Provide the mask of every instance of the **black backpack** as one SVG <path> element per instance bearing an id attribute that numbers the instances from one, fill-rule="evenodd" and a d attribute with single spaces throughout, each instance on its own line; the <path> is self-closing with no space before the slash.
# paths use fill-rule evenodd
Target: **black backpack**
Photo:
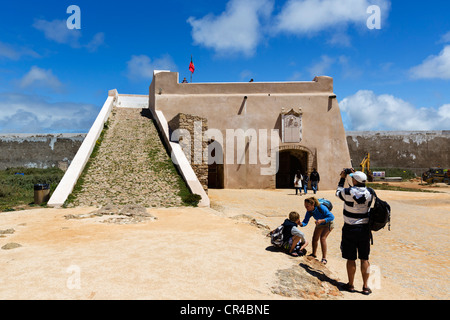
<path id="1" fill-rule="evenodd" d="M 276 247 L 280 248 L 282 247 L 284 242 L 283 235 L 284 226 L 282 225 L 281 225 L 278 227 L 269 234 L 271 238 L 271 243 Z"/>
<path id="2" fill-rule="evenodd" d="M 369 188 L 369 190 L 375 198 L 374 206 L 369 209 L 369 226 L 371 231 L 378 231 L 384 228 L 388 223 L 388 230 L 390 231 L 391 210 L 390 206 L 387 202 L 382 200 L 378 197 L 373 189 Z"/>

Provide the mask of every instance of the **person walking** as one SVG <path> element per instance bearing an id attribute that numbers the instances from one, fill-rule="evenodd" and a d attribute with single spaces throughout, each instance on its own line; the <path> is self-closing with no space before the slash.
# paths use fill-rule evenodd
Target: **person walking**
<path id="1" fill-rule="evenodd" d="M 312 253 L 309 255 L 316 258 L 317 249 L 319 240 L 321 245 L 322 253 L 322 258 L 321 262 L 324 264 L 327 264 L 327 238 L 330 233 L 334 228 L 334 215 L 330 212 L 326 206 L 320 204 L 318 200 L 314 197 L 305 199 L 304 204 L 307 211 L 305 217 L 303 221 L 300 225 L 302 227 L 306 227 L 311 217 L 313 217 L 316 221 L 315 220 L 316 228 L 315 226 L 312 242 Z"/>
<path id="2" fill-rule="evenodd" d="M 307 194 L 308 184 L 308 182 L 309 178 L 307 174 L 302 175 L 303 178 L 302 183 L 303 190 L 305 195 Z"/>
<path id="3" fill-rule="evenodd" d="M 318 189 L 318 185 L 320 181 L 320 176 L 316 169 L 317 168 L 313 168 L 313 170 L 310 175 L 311 187 L 313 190 L 315 195 Z"/>
<path id="4" fill-rule="evenodd" d="M 297 195 L 299 192 L 301 197 L 302 193 L 302 182 L 303 176 L 301 174 L 300 170 L 297 170 L 295 175 L 294 178 L 294 188 L 296 192 L 295 194 Z"/>
<path id="5" fill-rule="evenodd" d="M 368 286 L 368 282 L 370 271 L 370 265 L 369 260 L 371 240 L 371 232 L 369 226 L 369 219 L 368 212 L 372 202 L 373 198 L 372 194 L 366 186 L 367 176 L 363 172 L 352 169 L 350 174 L 347 170 L 342 171 L 340 177 L 336 193 L 337 197 L 344 202 L 343 214 L 344 216 L 344 225 L 342 230 L 341 249 L 342 257 L 347 260 L 346 269 L 347 267 L 348 283 L 344 285 L 344 289 L 351 292 L 355 292 L 354 285 L 354 281 L 356 270 L 356 261 L 359 257 L 363 282 L 362 294 L 369 295 L 372 291 Z M 348 174 L 351 176 L 353 185 L 348 188 L 343 188 Z"/>

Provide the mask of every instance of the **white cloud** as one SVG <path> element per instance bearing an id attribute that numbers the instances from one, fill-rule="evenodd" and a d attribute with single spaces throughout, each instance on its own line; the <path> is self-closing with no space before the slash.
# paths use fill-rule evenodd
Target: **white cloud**
<path id="1" fill-rule="evenodd" d="M 88 43 L 84 45 L 79 42 L 82 36 L 81 30 L 75 29 L 67 29 L 67 20 L 59 20 L 57 19 L 52 21 L 40 20 L 35 20 L 33 27 L 38 30 L 43 32 L 45 36 L 48 40 L 54 41 L 61 44 L 65 44 L 69 45 L 73 48 L 86 48 L 90 51 L 96 51 L 98 47 L 104 44 L 104 33 L 100 32 L 94 35 L 92 40 Z"/>
<path id="2" fill-rule="evenodd" d="M 28 88 L 33 87 L 44 88 L 48 88 L 57 91 L 62 88 L 62 84 L 57 77 L 53 74 L 52 70 L 48 70 L 42 69 L 34 65 L 27 74 L 21 79 L 19 84 L 21 88 Z"/>
<path id="3" fill-rule="evenodd" d="M 41 20 L 36 20 L 33 25 L 33 27 L 40 31 L 42 31 L 47 39 L 54 41 L 61 44 L 68 44 L 75 48 L 80 48 L 79 40 L 81 36 L 81 32 L 76 29 L 68 29 L 66 20 L 55 20 L 51 21 Z"/>
<path id="4" fill-rule="evenodd" d="M 307 69 L 312 77 L 326 75 L 327 72 L 331 67 L 335 61 L 336 60 L 326 55 L 322 55 L 319 61 Z"/>
<path id="5" fill-rule="evenodd" d="M 243 70 L 240 74 L 240 80 L 244 82 L 249 81 L 253 78 L 254 78 L 254 73 L 252 71 L 248 70 Z"/>
<path id="6" fill-rule="evenodd" d="M 35 58 L 37 58 L 41 56 L 34 51 L 30 49 L 24 48 L 17 48 L 9 44 L 4 43 L 0 42 L 0 58 L 5 58 L 11 60 L 18 60 L 22 57 L 27 56 Z"/>
<path id="7" fill-rule="evenodd" d="M 342 75 L 344 79 L 354 79 L 352 80 L 359 78 L 363 75 L 363 70 L 354 63 L 350 57 L 342 55 L 338 59 L 339 65 L 341 66 L 342 70 Z M 386 71 L 389 69 L 385 69 Z"/>
<path id="8" fill-rule="evenodd" d="M 450 41 L 450 31 L 448 32 L 442 36 L 439 42 L 437 43 L 449 43 Z"/>
<path id="9" fill-rule="evenodd" d="M 382 19 L 386 19 L 388 15 L 390 7 L 390 0 L 384 0 L 373 1 L 363 0 L 289 0 L 275 19 L 275 30 L 279 32 L 286 32 L 301 35 L 310 34 L 325 30 L 350 24 L 354 24 L 359 25 L 365 28 L 367 20 L 370 16 L 367 12 L 367 8 L 372 5 L 378 5 L 381 10 L 381 15 Z"/>
<path id="10" fill-rule="evenodd" d="M 342 31 L 333 31 L 329 39 L 327 41 L 328 44 L 336 46 L 346 47 L 350 47 L 351 45 L 351 40 L 349 35 Z"/>
<path id="11" fill-rule="evenodd" d="M 294 71 L 291 76 L 286 80 L 291 81 L 298 81 L 302 80 L 303 76 L 303 74 L 302 73 L 298 71 Z"/>
<path id="12" fill-rule="evenodd" d="M 4 93 L 0 93 L 0 133 L 84 133 L 88 132 L 99 112 L 99 107 L 91 104 L 73 103 L 69 102 L 51 103 L 41 96 L 20 94 Z"/>
<path id="13" fill-rule="evenodd" d="M 260 21 L 270 17 L 273 7 L 273 1 L 269 0 L 250 0 L 246 1 L 238 0 L 231 0 L 227 5 L 225 12 L 218 16 L 208 15 L 200 19 L 190 17 L 187 21 L 192 27 L 192 35 L 194 43 L 213 49 L 220 55 L 228 53 L 242 53 L 248 56 L 253 55 L 257 46 L 262 39 L 264 35 L 263 27 Z"/>
<path id="14" fill-rule="evenodd" d="M 438 113 L 438 115 L 444 119 L 450 119 L 450 104 L 446 104 L 439 108 Z M 448 125 L 447 128 L 448 130 Z"/>
<path id="15" fill-rule="evenodd" d="M 411 104 L 399 98 L 387 94 L 377 95 L 372 91 L 364 90 L 360 90 L 355 94 L 344 99 L 340 103 L 340 107 L 344 114 L 343 117 L 349 121 L 345 124 L 347 130 L 365 131 L 366 130 L 439 130 L 448 129 L 448 124 L 450 120 L 450 104 L 444 105 L 437 109 L 431 108 L 417 108 Z"/>
<path id="16" fill-rule="evenodd" d="M 170 55 L 165 55 L 152 61 L 151 58 L 145 55 L 133 55 L 131 59 L 127 63 L 127 77 L 132 80 L 151 79 L 153 78 L 153 70 L 164 70 L 177 71 L 177 67 Z"/>
<path id="17" fill-rule="evenodd" d="M 98 32 L 100 33 L 95 34 L 92 40 L 86 45 L 84 46 L 89 50 L 87 51 L 93 52 L 97 50 L 98 48 L 104 44 L 105 34 L 102 32 Z"/>
<path id="18" fill-rule="evenodd" d="M 431 56 L 426 59 L 423 63 L 410 69 L 410 73 L 412 77 L 416 79 L 439 79 L 450 80 L 450 45 L 446 45 L 443 49 L 438 56 Z"/>
<path id="19" fill-rule="evenodd" d="M 265 39 L 283 32 L 284 33 L 300 35 L 314 35 L 319 32 L 326 31 L 330 32 L 330 39 L 326 41 L 333 45 L 350 46 L 350 38 L 345 32 L 348 25 L 352 24 L 367 29 L 367 19 L 372 15 L 367 13 L 367 9 L 372 5 L 378 5 L 381 10 L 381 19 L 386 21 L 390 8 L 390 0 L 288 0 L 281 9 L 278 14 L 274 14 L 274 0 L 230 0 L 226 6 L 226 10 L 219 15 L 210 14 L 199 19 L 191 17 L 186 21 L 192 26 L 192 36 L 195 44 L 204 46 L 215 50 L 217 54 L 222 55 L 237 53 L 242 53 L 247 56 L 252 56 L 255 52 L 258 45 Z"/>

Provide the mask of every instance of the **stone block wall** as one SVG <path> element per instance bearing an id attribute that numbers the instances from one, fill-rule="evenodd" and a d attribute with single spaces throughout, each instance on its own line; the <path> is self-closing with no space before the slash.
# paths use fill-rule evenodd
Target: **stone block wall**
<path id="1" fill-rule="evenodd" d="M 207 119 L 194 115 L 179 113 L 173 119 L 168 122 L 171 139 L 174 141 L 179 139 L 174 139 L 173 132 L 180 128 L 179 143 L 191 164 L 192 167 L 205 191 L 208 192 L 208 167 L 207 160 L 203 159 L 204 150 L 208 150 L 208 141 L 204 141 L 203 134 L 208 130 Z M 186 130 L 186 134 L 182 134 L 182 130 Z M 198 144 L 196 146 L 196 140 Z"/>
<path id="2" fill-rule="evenodd" d="M 354 167 L 358 168 L 366 152 L 371 152 L 371 167 L 402 168 L 411 170 L 419 176 L 430 167 L 437 167 L 450 168 L 450 131 L 403 131 L 395 132 L 391 131 L 369 132 L 347 132 L 346 135 L 351 159 Z M 68 167 L 82 143 L 87 134 L 2 134 L 0 138 L 0 170 L 15 167 L 27 167 L 44 168 L 59 167 L 64 170 Z M 203 159 L 201 153 L 207 150 L 208 142 L 202 140 L 201 148 L 194 146 L 194 124 L 201 121 L 201 132 L 195 134 L 203 134 L 208 128 L 207 120 L 201 117 L 180 113 L 169 122 L 171 133 L 179 128 L 187 130 L 192 139 L 182 139 L 180 144 L 185 152 L 190 157 L 193 168 L 205 190 L 207 190 L 208 182 L 208 164 L 204 161 L 196 164 L 196 159 Z M 308 160 L 309 164 L 314 162 Z"/>
<path id="3" fill-rule="evenodd" d="M 84 139 L 87 134 L 4 134 L 0 136 L 0 170 L 17 167 L 36 168 L 47 168 L 58 167 L 65 171 L 68 167 L 75 156 Z"/>
<path id="4" fill-rule="evenodd" d="M 395 168 L 410 169 L 418 175 L 420 175 L 430 167 L 435 167 L 450 168 L 450 130 L 443 131 L 387 131 L 367 132 L 363 131 L 357 132 L 347 132 L 346 135 L 353 166 L 358 168 L 366 153 L 369 152 L 371 157 L 371 168 Z"/>

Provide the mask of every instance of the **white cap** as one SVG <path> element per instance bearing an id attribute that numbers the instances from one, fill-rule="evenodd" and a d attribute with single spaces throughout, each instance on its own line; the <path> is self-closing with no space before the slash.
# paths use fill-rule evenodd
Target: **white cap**
<path id="1" fill-rule="evenodd" d="M 357 181 L 361 183 L 365 183 L 367 180 L 367 175 L 364 173 L 360 171 L 356 171 L 356 172 L 350 174 L 350 176 L 356 180 Z"/>

